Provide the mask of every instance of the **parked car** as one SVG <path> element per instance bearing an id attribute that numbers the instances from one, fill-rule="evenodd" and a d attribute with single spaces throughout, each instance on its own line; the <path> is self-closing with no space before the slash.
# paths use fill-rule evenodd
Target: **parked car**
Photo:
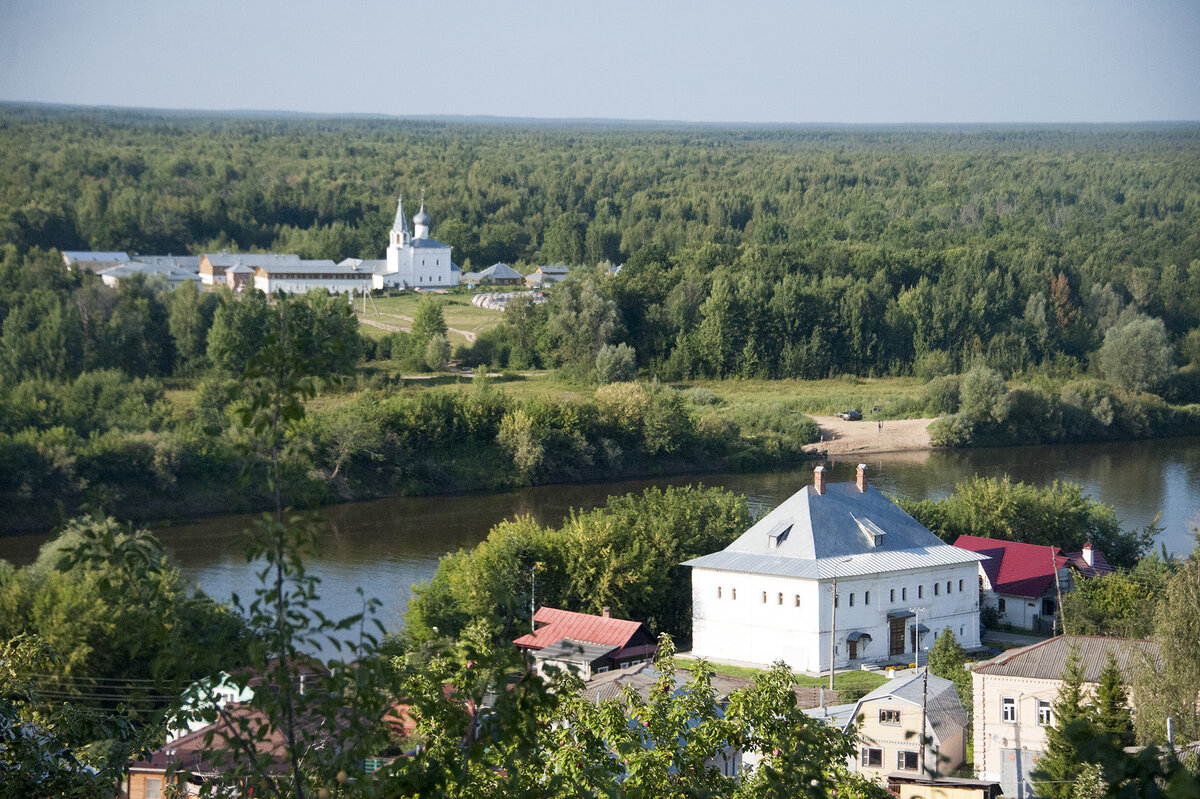
<path id="1" fill-rule="evenodd" d="M 862 421 L 862 413 L 857 410 L 847 410 L 837 414 L 837 416 L 846 421 Z"/>

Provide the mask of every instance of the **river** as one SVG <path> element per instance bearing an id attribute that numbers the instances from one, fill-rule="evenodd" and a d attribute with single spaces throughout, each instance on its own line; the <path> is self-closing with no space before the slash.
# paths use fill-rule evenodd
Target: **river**
<path id="1" fill-rule="evenodd" d="M 530 514 L 543 524 L 559 524 L 571 508 L 590 508 L 604 503 L 608 496 L 660 486 L 700 483 L 745 493 L 758 513 L 774 507 L 812 479 L 812 463 L 795 471 L 709 475 L 597 484 L 545 486 L 498 494 L 475 494 L 414 498 L 394 498 L 329 507 L 322 511 L 329 525 L 308 568 L 322 580 L 320 609 L 328 615 L 341 618 L 361 610 L 356 588 L 382 601 L 380 619 L 388 629 L 398 629 L 413 584 L 430 578 L 441 556 L 482 540 L 495 523 L 518 514 Z M 853 480 L 856 463 L 867 462 L 871 481 L 885 493 L 910 498 L 947 496 L 959 480 L 972 475 L 1009 476 L 1042 486 L 1057 479 L 1080 483 L 1088 495 L 1113 506 L 1125 527 L 1147 525 L 1161 510 L 1162 542 L 1170 553 L 1189 554 L 1195 543 L 1191 520 L 1200 512 L 1200 437 L 1139 442 L 963 450 L 850 457 L 829 461 L 831 482 Z M 157 531 L 190 580 L 215 597 L 226 599 L 236 592 L 246 601 L 255 587 L 254 567 L 242 555 L 241 532 L 255 516 L 228 516 L 168 527 Z M 45 536 L 28 535 L 0 539 L 0 557 L 17 564 L 31 563 Z"/>

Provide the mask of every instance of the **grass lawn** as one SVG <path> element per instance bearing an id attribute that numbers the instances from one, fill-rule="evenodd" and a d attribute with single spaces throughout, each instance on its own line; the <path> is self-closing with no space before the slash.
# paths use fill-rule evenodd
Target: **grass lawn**
<path id="1" fill-rule="evenodd" d="M 859 670 L 835 674 L 835 689 L 857 689 L 869 691 L 887 682 L 887 678 L 881 674 Z M 717 673 L 731 677 L 752 678 L 767 670 L 738 666 L 717 664 L 713 663 L 714 668 Z M 814 677 L 803 675 L 796 675 L 795 684 L 800 686 L 815 687 L 828 686 L 828 676 Z M 679 660 L 676 664 L 678 668 L 688 670 L 690 663 L 686 660 Z"/>
<path id="2" fill-rule="evenodd" d="M 447 295 L 434 297 L 441 305 L 447 326 L 452 329 L 449 338 L 453 344 L 466 343 L 466 337 L 454 330 L 477 334 L 498 325 L 503 317 L 502 312 L 477 307 L 471 304 L 472 295 Z M 420 298 L 416 295 L 400 295 L 402 296 L 375 298 L 367 301 L 367 311 L 364 318 L 406 330 L 411 328 L 411 318 L 415 315 Z M 383 331 L 368 325 L 360 325 L 361 329 L 370 336 L 383 335 Z"/>
<path id="3" fill-rule="evenodd" d="M 674 384 L 678 388 L 703 387 L 713 392 L 727 406 L 762 404 L 781 404 L 795 410 L 810 414 L 829 415 L 848 409 L 859 409 L 865 417 L 873 419 L 906 418 L 910 415 L 906 410 L 921 398 L 925 383 L 921 378 L 859 378 L 847 376 L 820 380 L 700 380 Z"/>

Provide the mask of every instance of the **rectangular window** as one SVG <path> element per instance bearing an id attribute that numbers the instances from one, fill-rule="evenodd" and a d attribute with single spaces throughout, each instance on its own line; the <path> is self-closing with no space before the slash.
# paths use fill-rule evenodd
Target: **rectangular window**
<path id="1" fill-rule="evenodd" d="M 796 608 L 799 608 L 801 605 L 801 599 L 799 594 L 796 594 L 794 598 L 794 603 Z"/>
<path id="2" fill-rule="evenodd" d="M 958 582 L 958 589 L 961 593 L 964 589 L 964 582 L 961 578 Z"/>
<path id="3" fill-rule="evenodd" d="M 895 603 L 895 588 L 891 589 L 890 590 L 889 602 Z"/>
<path id="4" fill-rule="evenodd" d="M 901 722 L 901 713 L 899 710 L 891 709 L 881 709 L 879 712 L 879 720 L 880 724 L 899 725 Z"/>
<path id="5" fill-rule="evenodd" d="M 947 581 L 946 586 L 946 593 L 949 594 L 952 592 L 952 585 L 951 581 Z"/>
<path id="6" fill-rule="evenodd" d="M 940 584 L 936 583 L 934 585 L 934 595 L 936 596 L 940 595 Z"/>
<path id="7" fill-rule="evenodd" d="M 1038 724 L 1041 726 L 1051 726 L 1053 723 L 1053 713 L 1051 703 L 1045 700 L 1038 700 L 1037 704 L 1038 718 Z"/>
<path id="8" fill-rule="evenodd" d="M 1004 598 L 998 598 L 998 612 L 1001 614 L 1005 614 L 1006 610 L 1006 602 Z"/>
<path id="9" fill-rule="evenodd" d="M 762 603 L 765 604 L 767 603 L 767 596 L 768 596 L 766 591 L 762 591 Z"/>
<path id="10" fill-rule="evenodd" d="M 162 799 L 162 778 L 151 778 L 147 777 L 145 781 L 145 799 Z"/>
<path id="11" fill-rule="evenodd" d="M 849 607 L 853 607 L 855 603 L 855 597 L 854 593 L 850 593 L 849 598 Z"/>
<path id="12" fill-rule="evenodd" d="M 923 585 L 919 585 L 918 588 L 918 599 L 923 598 Z"/>
<path id="13" fill-rule="evenodd" d="M 784 596 L 782 592 L 778 592 L 777 604 L 781 606 L 782 606 L 784 601 Z"/>
<path id="14" fill-rule="evenodd" d="M 862 747 L 861 752 L 861 766 L 882 768 L 882 749 Z"/>
<path id="15" fill-rule="evenodd" d="M 1010 722 L 1015 723 L 1017 720 L 1016 702 L 1014 698 L 1001 697 L 1001 717 L 1003 722 Z"/>
<path id="16" fill-rule="evenodd" d="M 719 585 L 717 588 L 717 595 L 718 599 L 722 598 L 722 589 Z"/>
<path id="17" fill-rule="evenodd" d="M 869 606 L 870 602 L 870 593 L 868 590 L 864 595 L 864 604 Z"/>
<path id="18" fill-rule="evenodd" d="M 907 597 L 907 589 L 906 587 L 901 589 L 901 599 L 902 601 L 906 601 Z"/>
<path id="19" fill-rule="evenodd" d="M 897 754 L 897 768 L 901 770 L 911 770 L 916 771 L 919 767 L 919 757 L 917 752 L 913 751 L 899 751 Z"/>
<path id="20" fill-rule="evenodd" d="M 736 588 L 732 588 L 731 591 L 731 598 L 732 600 L 736 600 L 737 596 L 736 592 Z"/>

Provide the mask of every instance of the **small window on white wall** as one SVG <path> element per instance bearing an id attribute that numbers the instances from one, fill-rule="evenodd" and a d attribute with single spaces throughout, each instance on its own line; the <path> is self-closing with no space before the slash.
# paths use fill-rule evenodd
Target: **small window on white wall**
<path id="1" fill-rule="evenodd" d="M 778 596 L 778 605 L 783 605 L 784 597 L 783 593 L 779 591 Z"/>
<path id="2" fill-rule="evenodd" d="M 801 598 L 799 594 L 796 594 L 794 598 L 794 603 L 796 608 L 799 608 L 801 605 Z"/>
<path id="3" fill-rule="evenodd" d="M 765 604 L 767 603 L 767 599 L 768 595 L 766 591 L 762 591 L 762 603 Z"/>
<path id="4" fill-rule="evenodd" d="M 718 599 L 722 598 L 722 589 L 719 585 L 717 588 L 717 597 Z"/>
<path id="5" fill-rule="evenodd" d="M 736 588 L 732 588 L 731 591 L 731 599 L 735 601 L 737 597 Z"/>

